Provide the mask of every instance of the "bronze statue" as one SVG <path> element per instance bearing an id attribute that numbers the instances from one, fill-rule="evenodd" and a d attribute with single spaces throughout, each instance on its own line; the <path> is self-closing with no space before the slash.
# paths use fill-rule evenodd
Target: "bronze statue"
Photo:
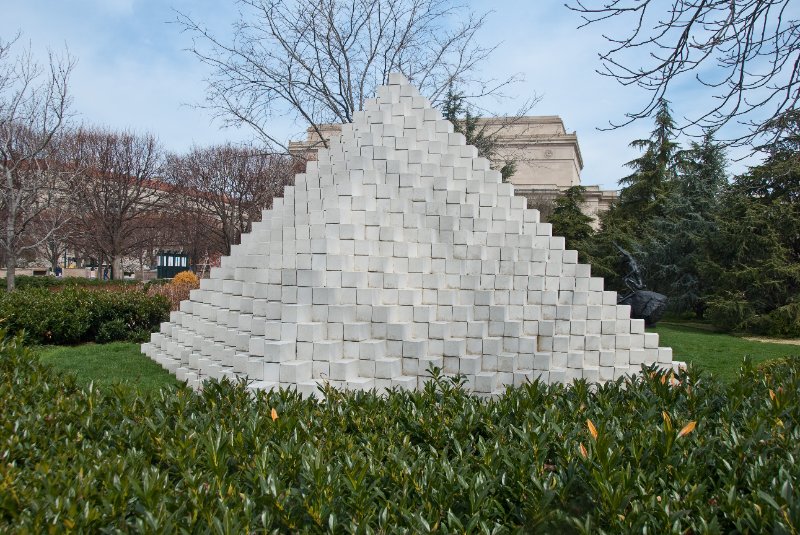
<path id="1" fill-rule="evenodd" d="M 646 290 L 644 280 L 638 263 L 630 253 L 618 245 L 614 243 L 626 264 L 627 272 L 622 279 L 629 293 L 618 293 L 618 304 L 631 305 L 631 317 L 645 320 L 646 325 L 651 326 L 656 324 L 661 318 L 666 308 L 667 302 L 667 297 L 659 293 Z"/>

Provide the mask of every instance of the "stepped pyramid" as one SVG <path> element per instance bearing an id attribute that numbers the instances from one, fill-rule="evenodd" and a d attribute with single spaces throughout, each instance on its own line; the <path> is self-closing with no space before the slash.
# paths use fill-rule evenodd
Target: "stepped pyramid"
<path id="1" fill-rule="evenodd" d="M 313 394 L 323 381 L 345 389 L 421 388 L 432 365 L 450 374 L 462 373 L 471 392 L 489 395 L 536 378 L 549 382 L 568 382 L 580 377 L 601 382 L 639 371 L 641 363 L 674 366 L 671 349 L 658 347 L 658 334 L 645 333 L 643 320 L 630 319 L 630 307 L 617 305 L 616 292 L 604 291 L 602 279 L 590 276 L 590 266 L 577 263 L 578 257 L 526 204 L 477 151 L 400 75 L 391 75 L 389 81 L 342 132 L 294 182 L 232 250 L 170 318 L 141 350 L 194 388 L 207 378 L 248 378 L 251 388 L 295 387 L 303 395 Z"/>

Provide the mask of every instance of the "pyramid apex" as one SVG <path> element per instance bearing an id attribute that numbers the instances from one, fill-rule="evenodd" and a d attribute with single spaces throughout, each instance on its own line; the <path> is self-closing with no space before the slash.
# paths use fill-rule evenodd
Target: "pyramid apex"
<path id="1" fill-rule="evenodd" d="M 388 85 L 410 85 L 408 80 L 402 73 L 396 72 L 394 73 L 390 73 L 388 80 Z"/>

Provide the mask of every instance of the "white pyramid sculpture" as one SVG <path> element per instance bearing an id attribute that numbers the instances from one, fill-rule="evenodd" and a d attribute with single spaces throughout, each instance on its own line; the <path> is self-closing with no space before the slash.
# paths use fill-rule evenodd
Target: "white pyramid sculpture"
<path id="1" fill-rule="evenodd" d="M 170 318 L 141 350 L 194 388 L 207 378 L 248 378 L 253 388 L 294 387 L 303 395 L 313 394 L 323 382 L 348 389 L 422 388 L 432 365 L 465 376 L 467 388 L 478 394 L 491 394 L 536 378 L 552 383 L 584 378 L 601 382 L 639 371 L 641 364 L 673 365 L 671 348 L 658 348 L 658 334 L 645 333 L 643 320 L 630 319 L 630 307 L 617 305 L 617 293 L 603 290 L 603 279 L 590 276 L 590 266 L 577 263 L 577 251 L 565 250 L 563 238 L 551 236 L 551 224 L 540 223 L 538 211 L 526 208 L 526 203 L 476 151 L 401 75 L 391 75 L 389 81 L 342 132 L 295 181 L 232 250 Z"/>

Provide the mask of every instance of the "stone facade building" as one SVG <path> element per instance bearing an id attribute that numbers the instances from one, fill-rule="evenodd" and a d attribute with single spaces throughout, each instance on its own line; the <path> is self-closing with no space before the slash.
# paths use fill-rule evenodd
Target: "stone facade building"
<path id="1" fill-rule="evenodd" d="M 576 132 L 567 132 L 560 116 L 527 116 L 514 118 L 503 117 L 480 119 L 478 128 L 484 128 L 487 134 L 496 135 L 498 144 L 496 163 L 512 160 L 516 163 L 516 170 L 510 181 L 514 184 L 516 192 L 529 198 L 529 206 L 540 209 L 546 219 L 553 202 L 560 193 L 572 186 L 581 185 L 581 174 L 583 162 Z M 617 191 L 602 190 L 597 185 L 586 185 L 584 212 L 596 218 L 597 213 L 607 210 L 617 196 Z M 293 156 L 315 160 L 315 151 L 323 145 L 319 134 L 311 126 L 307 131 L 307 140 L 289 142 L 289 151 Z M 341 124 L 326 124 L 320 126 L 321 133 L 327 139 L 340 132 Z"/>

